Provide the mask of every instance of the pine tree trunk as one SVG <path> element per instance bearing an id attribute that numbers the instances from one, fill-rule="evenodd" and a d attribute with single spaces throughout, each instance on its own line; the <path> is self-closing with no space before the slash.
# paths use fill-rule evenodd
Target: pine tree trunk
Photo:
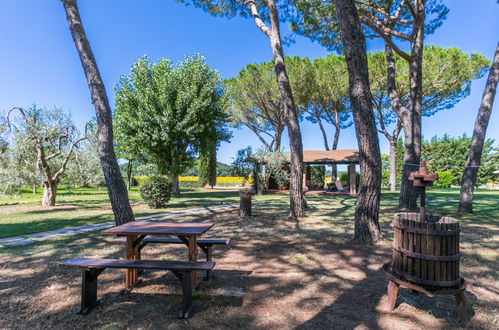
<path id="1" fill-rule="evenodd" d="M 276 152 L 280 152 L 281 147 L 282 133 L 284 129 L 284 127 L 277 127 L 275 136 L 274 141 L 274 147 L 273 151 Z"/>
<path id="2" fill-rule="evenodd" d="M 290 216 L 297 218 L 305 216 L 305 205 L 302 180 L 303 180 L 303 150 L 301 133 L 298 118 L 290 84 L 285 65 L 279 28 L 277 9 L 273 0 L 267 0 L 272 29 L 270 35 L 270 40 L 273 56 L 274 64 L 281 102 L 284 108 L 286 116 L 288 132 L 290 143 L 290 167 L 291 171 L 290 180 Z"/>
<path id="3" fill-rule="evenodd" d="M 390 146 L 389 165 L 389 191 L 395 191 L 396 189 L 396 170 L 397 148 L 397 139 L 393 139 L 389 141 Z"/>
<path id="4" fill-rule="evenodd" d="M 333 126 L 335 127 L 335 131 L 333 141 L 332 150 L 337 150 L 338 145 L 339 141 L 340 131 L 341 129 L 338 122 L 338 116 L 337 112 L 335 112 L 335 116 L 337 124 Z M 336 180 L 338 176 L 337 171 L 337 166 L 338 165 L 334 164 L 332 166 L 332 176 L 333 180 Z"/>
<path id="5" fill-rule="evenodd" d="M 48 181 L 44 181 L 42 185 L 44 190 L 42 200 L 42 205 L 45 206 L 55 206 L 56 198 L 57 186 L 57 182 L 56 182 L 52 180 L 46 180 Z"/>
<path id="6" fill-rule="evenodd" d="M 129 222 L 134 221 L 134 217 L 131 206 L 129 201 L 127 189 L 121 174 L 114 150 L 113 141 L 112 114 L 105 88 L 101 78 L 99 70 L 88 40 L 84 30 L 77 6 L 76 0 L 62 0 L 66 14 L 69 27 L 75 46 L 77 50 L 85 73 L 93 104 L 95 108 L 97 120 L 97 129 L 99 153 L 100 160 L 108 190 L 110 200 L 117 225 Z"/>
<path id="7" fill-rule="evenodd" d="M 473 193 L 478 171 L 482 154 L 487 129 L 492 110 L 494 99 L 499 78 L 499 43 L 498 43 L 483 94 L 481 103 L 475 123 L 472 140 L 465 170 L 463 174 L 458 211 L 462 213 L 473 213 Z"/>
<path id="8" fill-rule="evenodd" d="M 420 161 L 420 144 L 417 144 L 418 137 L 414 137 L 419 135 L 419 142 L 421 138 L 420 131 L 418 132 L 414 124 L 417 120 L 421 121 L 421 117 L 414 113 L 411 112 L 407 115 L 414 119 L 402 120 L 405 140 L 404 160 L 399 199 L 399 208 L 407 210 L 414 210 L 417 206 L 416 200 L 417 198 L 417 192 L 412 182 L 408 179 L 411 172 L 417 171 Z"/>
<path id="9" fill-rule="evenodd" d="M 375 243 L 383 239 L 378 222 L 381 182 L 381 160 L 378 137 L 372 107 L 372 96 L 370 90 L 368 68 L 364 36 L 362 32 L 359 17 L 354 2 L 347 0 L 334 0 L 335 7 L 339 23 L 349 75 L 349 90 L 351 103 L 360 155 L 361 181 L 355 212 L 355 231 L 354 238 L 366 243 Z"/>
<path id="10" fill-rule="evenodd" d="M 415 1 L 415 10 L 417 13 L 414 24 L 414 39 L 411 45 L 411 59 L 409 62 L 410 103 L 410 112 L 408 116 L 402 116 L 403 126 L 406 140 L 405 141 L 404 165 L 399 200 L 399 207 L 403 209 L 413 209 L 417 207 L 417 192 L 411 181 L 407 180 L 410 172 L 416 171 L 420 162 L 421 148 L 421 118 L 422 111 L 421 107 L 423 90 L 422 81 L 423 74 L 422 70 L 423 58 L 423 48 L 424 34 L 425 6 L 424 1 Z M 414 165 L 406 165 L 408 164 L 416 164 Z"/>

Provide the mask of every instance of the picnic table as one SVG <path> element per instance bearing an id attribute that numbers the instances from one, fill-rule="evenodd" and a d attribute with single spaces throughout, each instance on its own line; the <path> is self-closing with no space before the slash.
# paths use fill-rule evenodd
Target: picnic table
<path id="1" fill-rule="evenodd" d="M 139 247 L 141 242 L 147 235 L 162 236 L 177 236 L 188 248 L 188 260 L 192 262 L 197 262 L 198 254 L 197 238 L 211 228 L 215 224 L 211 222 L 205 222 L 201 223 L 191 222 L 178 223 L 174 222 L 161 222 L 157 223 L 149 222 L 134 221 L 105 230 L 101 232 L 102 234 L 126 236 L 126 259 L 131 260 L 140 260 Z M 138 268 L 132 269 L 125 269 L 125 290 L 131 290 L 138 282 Z M 192 288 L 196 288 L 197 284 L 197 272 L 192 270 L 191 278 L 192 284 Z"/>

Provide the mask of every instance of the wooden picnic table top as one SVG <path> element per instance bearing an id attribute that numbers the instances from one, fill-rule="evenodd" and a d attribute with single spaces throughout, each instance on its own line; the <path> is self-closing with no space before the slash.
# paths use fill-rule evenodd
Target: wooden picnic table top
<path id="1" fill-rule="evenodd" d="M 119 235 L 175 235 L 180 236 L 201 235 L 210 229 L 215 224 L 211 222 L 204 222 L 200 223 L 192 222 L 185 222 L 181 223 L 171 222 L 154 222 L 135 221 L 107 229 L 101 232 L 102 234 Z"/>

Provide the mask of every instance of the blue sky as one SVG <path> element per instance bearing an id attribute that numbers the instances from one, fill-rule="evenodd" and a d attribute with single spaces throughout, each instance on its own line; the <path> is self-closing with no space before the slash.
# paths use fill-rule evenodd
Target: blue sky
<path id="1" fill-rule="evenodd" d="M 105 1 L 79 0 L 80 12 L 112 104 L 114 96 L 113 87 L 121 74 L 127 73 L 131 64 L 140 56 L 146 54 L 152 59 L 166 58 L 177 61 L 188 55 L 198 52 L 204 55 L 211 66 L 219 70 L 223 78 L 235 76 L 246 64 L 270 60 L 271 54 L 268 41 L 250 19 L 237 18 L 229 19 L 213 17 L 199 9 L 183 6 L 174 1 L 158 0 L 143 1 L 133 0 L 109 0 Z M 95 114 L 81 66 L 68 29 L 61 1 L 17 0 L 1 0 L 0 8 L 0 112 L 15 106 L 29 107 L 32 103 L 47 107 L 58 106 L 70 112 L 77 124 L 81 126 Z M 426 43 L 434 43 L 445 47 L 456 46 L 467 52 L 476 51 L 491 59 L 499 38 L 499 6 L 496 0 L 447 0 L 446 4 L 450 9 L 448 18 L 436 32 L 427 38 Z M 426 138 L 447 133 L 451 135 L 471 134 L 486 78 L 473 82 L 471 95 L 450 110 L 443 111 L 430 118 L 423 118 L 423 133 Z M 237 150 L 248 145 L 259 146 L 258 140 L 247 130 L 234 130 L 234 137 L 230 144 L 222 144 L 218 154 L 219 160 L 229 164 Z M 327 55 L 327 51 L 319 45 L 297 36 L 295 43 L 285 48 L 285 54 L 314 57 Z M 302 122 L 302 129 L 304 148 L 308 150 L 322 150 L 323 146 L 321 135 L 315 126 L 307 122 Z M 343 132 L 339 144 L 340 149 L 357 148 L 354 130 L 352 126 Z M 499 125 L 498 100 L 496 100 L 487 136 L 499 140 Z M 387 140 L 380 136 L 381 152 L 388 153 Z M 379 42 L 368 42 L 368 50 L 378 50 L 381 46 Z M 284 135 L 283 145 L 288 146 L 288 138 Z"/>

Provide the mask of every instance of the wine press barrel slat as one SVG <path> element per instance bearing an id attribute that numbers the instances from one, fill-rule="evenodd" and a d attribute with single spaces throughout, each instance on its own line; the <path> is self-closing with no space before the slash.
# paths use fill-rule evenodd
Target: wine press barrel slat
<path id="1" fill-rule="evenodd" d="M 447 217 L 441 217 L 429 214 L 426 217 L 425 222 L 421 222 L 417 213 L 400 213 L 395 215 L 393 226 L 394 231 L 393 256 L 393 271 L 404 279 L 421 286 L 430 291 L 446 288 L 454 288 L 460 283 L 459 270 L 459 224 L 457 220 Z"/>

